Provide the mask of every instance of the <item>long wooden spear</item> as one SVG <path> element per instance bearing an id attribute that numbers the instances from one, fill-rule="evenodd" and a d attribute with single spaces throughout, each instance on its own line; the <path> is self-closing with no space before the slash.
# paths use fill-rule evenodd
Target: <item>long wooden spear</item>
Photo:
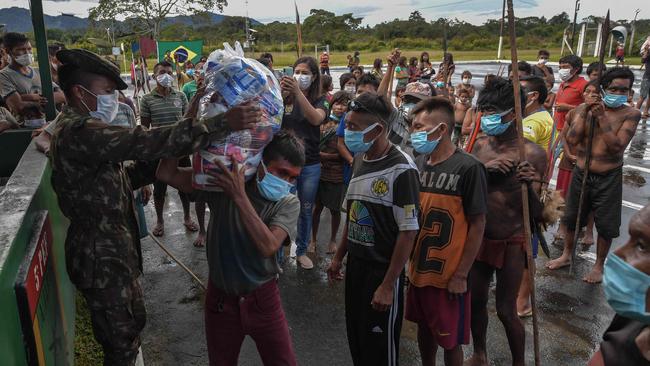
<path id="1" fill-rule="evenodd" d="M 579 199 L 575 230 L 573 240 L 573 246 L 569 273 L 573 274 L 575 262 L 577 244 L 581 228 L 581 217 L 584 204 L 584 195 L 586 188 L 589 172 L 595 126 L 595 120 L 592 114 L 590 116 L 588 126 L 588 138 L 586 148 L 585 166 Z M 610 12 L 608 9 L 603 26 L 599 52 L 599 58 L 600 66 L 598 69 L 598 73 L 597 84 L 600 88 L 602 77 L 604 70 L 604 60 L 606 43 L 610 30 Z"/>
<path id="2" fill-rule="evenodd" d="M 526 243 L 525 247 L 528 267 L 528 272 L 531 289 L 531 297 L 533 328 L 533 336 L 535 365 L 540 366 L 539 336 L 537 307 L 536 302 L 535 277 L 535 262 L 532 256 L 532 248 L 528 186 L 525 182 L 521 184 L 523 216 L 524 232 Z M 522 108 L 520 94 L 520 85 L 518 71 L 518 59 L 516 43 L 515 20 L 512 0 L 507 0 L 508 23 L 511 54 L 512 72 L 512 80 L 514 92 L 516 127 L 517 127 L 520 162 L 526 161 L 525 142 L 523 135 Z"/>

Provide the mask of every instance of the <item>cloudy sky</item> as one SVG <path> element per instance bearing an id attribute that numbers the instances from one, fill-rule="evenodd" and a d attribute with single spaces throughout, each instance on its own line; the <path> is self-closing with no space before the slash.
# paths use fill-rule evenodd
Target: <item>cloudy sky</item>
<path id="1" fill-rule="evenodd" d="M 337 14 L 352 12 L 355 16 L 364 18 L 364 24 L 371 25 L 396 18 L 406 19 L 413 10 L 419 10 L 426 19 L 436 19 L 440 17 L 454 17 L 476 24 L 482 24 L 486 19 L 499 17 L 501 13 L 502 0 L 357 0 L 353 2 L 349 0 L 297 0 L 301 18 L 307 17 L 310 8 L 326 9 Z M 293 0 L 249 0 L 248 5 L 249 16 L 265 23 L 275 21 L 294 21 Z M 571 0 L 514 0 L 515 14 L 521 16 L 543 15 L 549 17 L 564 11 L 573 15 L 575 1 Z M 97 0 L 43 0 L 45 14 L 58 15 L 62 12 L 75 14 L 86 18 L 89 8 L 94 6 Z M 615 20 L 633 18 L 635 9 L 641 6 L 641 0 L 616 0 L 616 8 L 611 8 L 611 17 Z M 604 0 L 582 0 L 579 18 L 591 15 L 604 16 L 608 6 L 612 6 L 612 2 Z M 245 0 L 228 0 L 229 4 L 224 10 L 224 14 L 245 16 L 246 12 Z M 15 6 L 28 8 L 29 0 L 0 0 L 0 8 Z M 648 8 L 639 14 L 640 18 L 650 18 L 650 8 Z"/>

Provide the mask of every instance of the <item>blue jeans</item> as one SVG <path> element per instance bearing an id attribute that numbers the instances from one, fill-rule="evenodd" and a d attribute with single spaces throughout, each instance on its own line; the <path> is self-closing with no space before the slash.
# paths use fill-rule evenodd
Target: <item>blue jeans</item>
<path id="1" fill-rule="evenodd" d="M 310 240 L 311 235 L 313 208 L 318 188 L 321 171 L 321 165 L 319 163 L 305 166 L 304 166 L 297 180 L 297 192 L 301 206 L 298 221 L 296 245 L 297 245 L 296 256 L 300 256 L 306 253 L 308 244 Z"/>

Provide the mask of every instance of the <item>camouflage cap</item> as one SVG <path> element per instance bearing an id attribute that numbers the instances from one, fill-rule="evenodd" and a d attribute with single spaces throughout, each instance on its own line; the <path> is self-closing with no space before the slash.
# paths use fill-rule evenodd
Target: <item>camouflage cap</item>
<path id="1" fill-rule="evenodd" d="M 409 95 L 422 100 L 432 96 L 430 85 L 424 83 L 418 82 L 412 82 L 407 84 L 403 95 L 405 96 Z"/>
<path id="2" fill-rule="evenodd" d="M 117 85 L 117 90 L 125 90 L 128 86 L 121 78 L 119 68 L 109 61 L 92 52 L 81 49 L 69 49 L 67 50 L 61 50 L 56 53 L 57 59 L 64 65 L 71 65 L 86 72 L 105 76 L 114 81 Z"/>

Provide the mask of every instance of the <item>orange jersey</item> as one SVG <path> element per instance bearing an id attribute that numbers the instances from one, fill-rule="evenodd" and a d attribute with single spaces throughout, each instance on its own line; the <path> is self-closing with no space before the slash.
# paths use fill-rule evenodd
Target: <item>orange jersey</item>
<path id="1" fill-rule="evenodd" d="M 457 269 L 464 252 L 469 228 L 467 216 L 485 214 L 487 210 L 487 175 L 482 164 L 472 156 L 458 149 L 449 159 L 434 166 L 427 165 L 428 156 L 420 156 L 416 162 L 420 172 L 420 228 L 413 251 L 409 268 L 409 281 L 416 287 L 432 286 L 445 289 L 449 280 Z"/>

